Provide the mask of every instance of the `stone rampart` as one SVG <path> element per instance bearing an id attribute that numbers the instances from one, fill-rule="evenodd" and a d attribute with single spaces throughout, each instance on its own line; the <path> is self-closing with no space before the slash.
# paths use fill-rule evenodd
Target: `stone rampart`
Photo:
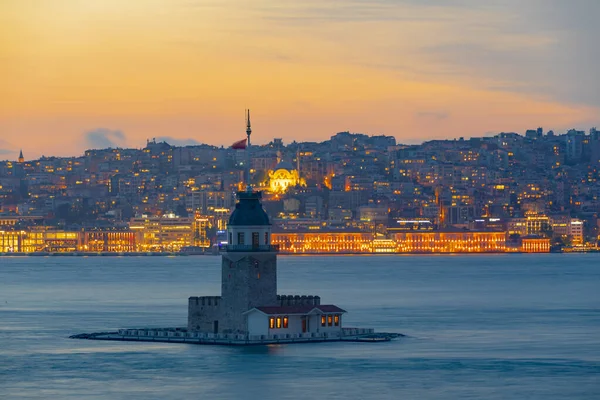
<path id="1" fill-rule="evenodd" d="M 311 295 L 277 295 L 277 301 L 279 306 L 297 306 L 312 305 L 316 306 L 320 305 L 320 297 Z"/>
<path id="2" fill-rule="evenodd" d="M 215 322 L 221 318 L 221 296 L 194 296 L 189 298 L 188 307 L 188 331 L 215 332 Z M 216 326 L 218 328 L 219 321 Z"/>

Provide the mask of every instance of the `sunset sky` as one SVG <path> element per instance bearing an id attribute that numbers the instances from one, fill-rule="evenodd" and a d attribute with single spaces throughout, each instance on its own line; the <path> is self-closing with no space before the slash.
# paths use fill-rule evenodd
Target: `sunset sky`
<path id="1" fill-rule="evenodd" d="M 560 132 L 572 127 L 586 130 L 600 123 L 600 48 L 598 44 L 600 0 L 342 0 L 336 1 L 320 0 L 1 0 L 0 11 L 0 159 L 15 159 L 21 147 L 27 159 L 53 155 L 62 156 L 81 154 L 85 149 L 110 146 L 143 147 L 147 138 L 165 139 L 172 144 L 206 143 L 226 146 L 244 137 L 244 108 L 252 109 L 253 141 L 263 144 L 278 136 L 288 143 L 294 140 L 321 141 L 340 131 L 393 135 L 401 142 L 414 143 L 429 139 L 480 136 L 502 131 L 522 132 L 540 126 Z"/>

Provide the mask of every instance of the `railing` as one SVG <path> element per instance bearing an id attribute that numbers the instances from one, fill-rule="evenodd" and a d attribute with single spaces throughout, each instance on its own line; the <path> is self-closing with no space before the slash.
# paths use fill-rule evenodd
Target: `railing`
<path id="1" fill-rule="evenodd" d="M 279 245 L 224 245 L 223 250 L 227 252 L 279 252 Z"/>

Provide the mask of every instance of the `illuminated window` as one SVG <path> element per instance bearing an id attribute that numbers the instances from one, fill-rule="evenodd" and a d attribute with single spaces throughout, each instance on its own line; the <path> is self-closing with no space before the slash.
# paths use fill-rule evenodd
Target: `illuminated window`
<path id="1" fill-rule="evenodd" d="M 327 316 L 323 315 L 321 317 L 321 326 L 326 326 L 326 317 Z"/>
<path id="2" fill-rule="evenodd" d="M 333 324 L 333 317 L 332 315 L 328 315 L 328 326 L 332 326 Z"/>
<path id="3" fill-rule="evenodd" d="M 337 313 L 334 317 L 334 324 L 335 326 L 339 326 L 340 318 L 340 317 Z"/>
<path id="4" fill-rule="evenodd" d="M 277 329 L 280 329 L 282 324 L 282 320 L 281 317 L 277 317 L 277 326 L 276 324 Z"/>
<path id="5" fill-rule="evenodd" d="M 275 327 L 275 319 L 274 317 L 270 317 L 269 320 L 269 327 L 270 329 L 274 329 Z"/>
<path id="6" fill-rule="evenodd" d="M 283 318 L 283 328 L 287 329 L 288 327 L 288 318 L 289 317 L 285 316 Z"/>

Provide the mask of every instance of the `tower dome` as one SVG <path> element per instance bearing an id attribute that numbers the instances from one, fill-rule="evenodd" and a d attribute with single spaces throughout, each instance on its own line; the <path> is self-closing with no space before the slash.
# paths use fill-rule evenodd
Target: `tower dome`
<path id="1" fill-rule="evenodd" d="M 271 225 L 267 214 L 263 208 L 260 200 L 262 196 L 260 192 L 239 192 L 237 195 L 239 201 L 236 203 L 235 208 L 229 219 L 228 226 L 267 226 Z"/>

